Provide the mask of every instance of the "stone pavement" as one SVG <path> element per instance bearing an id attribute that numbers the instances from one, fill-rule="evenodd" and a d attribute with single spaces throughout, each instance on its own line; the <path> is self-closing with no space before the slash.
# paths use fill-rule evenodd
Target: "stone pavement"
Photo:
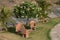
<path id="1" fill-rule="evenodd" d="M 58 24 L 53 28 L 52 29 L 50 33 L 51 40 L 60 40 L 60 23 Z"/>

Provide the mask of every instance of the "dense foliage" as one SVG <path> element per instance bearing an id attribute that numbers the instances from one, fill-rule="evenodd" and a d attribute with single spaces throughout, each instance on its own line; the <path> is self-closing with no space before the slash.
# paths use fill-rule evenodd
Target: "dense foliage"
<path id="1" fill-rule="evenodd" d="M 25 2 L 19 5 L 20 6 L 15 6 L 14 11 L 15 16 L 18 17 L 22 17 L 22 16 L 30 18 L 33 17 L 34 18 L 35 16 L 35 19 L 37 15 L 41 12 L 41 8 L 36 5 L 36 4 L 28 2 Z"/>

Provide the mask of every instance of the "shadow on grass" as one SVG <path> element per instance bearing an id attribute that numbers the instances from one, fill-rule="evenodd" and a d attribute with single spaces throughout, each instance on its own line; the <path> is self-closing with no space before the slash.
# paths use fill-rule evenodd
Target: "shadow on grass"
<path id="1" fill-rule="evenodd" d="M 8 30 L 9 31 L 7 32 L 16 33 L 15 30 L 15 28 L 13 27 L 9 27 Z"/>
<path id="2" fill-rule="evenodd" d="M 16 33 L 15 29 L 16 31 L 15 27 L 11 27 L 7 28 L 8 30 L 8 32 L 15 33 Z M 30 29 L 30 27 L 25 25 L 26 30 L 27 29 Z"/>

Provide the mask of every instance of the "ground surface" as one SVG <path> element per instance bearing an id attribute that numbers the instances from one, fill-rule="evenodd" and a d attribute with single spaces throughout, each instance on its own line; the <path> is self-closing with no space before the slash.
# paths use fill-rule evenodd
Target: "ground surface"
<path id="1" fill-rule="evenodd" d="M 30 37 L 27 39 L 24 38 L 14 33 L 7 32 L 3 33 L 0 33 L 0 40 L 50 40 L 50 36 L 49 35 L 50 31 L 54 26 L 60 22 L 60 18 L 55 18 L 53 19 L 49 19 L 51 20 L 47 23 L 42 24 L 42 23 L 37 24 L 36 31 L 33 31 L 30 33 Z"/>
<path id="2" fill-rule="evenodd" d="M 60 23 L 58 24 L 52 29 L 50 34 L 52 39 L 53 40 L 60 40 Z"/>
<path id="3" fill-rule="evenodd" d="M 12 33 L 0 33 L 0 40 L 19 40 L 17 39 L 21 40 L 20 39 L 22 40 L 21 37 Z"/>

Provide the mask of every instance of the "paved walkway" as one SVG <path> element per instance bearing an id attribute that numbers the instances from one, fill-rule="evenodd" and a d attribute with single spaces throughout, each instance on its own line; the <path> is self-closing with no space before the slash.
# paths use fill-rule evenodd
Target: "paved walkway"
<path id="1" fill-rule="evenodd" d="M 58 24 L 51 30 L 50 34 L 51 40 L 60 40 L 60 23 Z"/>

